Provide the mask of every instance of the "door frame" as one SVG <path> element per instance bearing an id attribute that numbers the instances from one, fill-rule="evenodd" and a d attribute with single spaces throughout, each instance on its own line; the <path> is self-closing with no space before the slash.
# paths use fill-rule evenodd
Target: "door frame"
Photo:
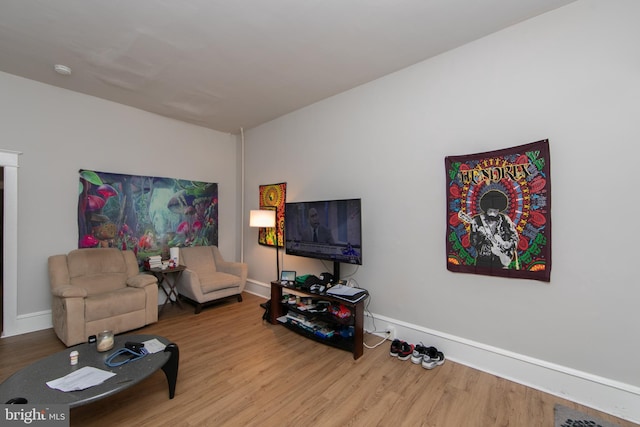
<path id="1" fill-rule="evenodd" d="M 3 310 L 3 324 L 2 337 L 15 335 L 17 330 L 17 301 L 17 270 L 18 262 L 17 258 L 18 240 L 18 156 L 23 153 L 0 149 L 0 164 L 4 169 L 4 190 L 3 241 L 3 299 L 4 303 Z"/>

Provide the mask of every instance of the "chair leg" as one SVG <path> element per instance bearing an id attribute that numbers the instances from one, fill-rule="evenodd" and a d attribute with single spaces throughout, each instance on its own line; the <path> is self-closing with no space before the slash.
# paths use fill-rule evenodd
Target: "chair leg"
<path id="1" fill-rule="evenodd" d="M 195 308 L 195 313 L 193 314 L 198 314 L 202 311 L 203 305 L 203 304 L 198 303 Z"/>
<path id="2" fill-rule="evenodd" d="M 237 299 L 238 302 L 242 302 L 243 301 L 242 296 L 241 294 L 238 294 Z"/>

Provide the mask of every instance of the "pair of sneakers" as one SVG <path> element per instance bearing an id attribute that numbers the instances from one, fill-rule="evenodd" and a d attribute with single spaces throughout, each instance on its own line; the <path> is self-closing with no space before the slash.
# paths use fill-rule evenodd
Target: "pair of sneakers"
<path id="1" fill-rule="evenodd" d="M 409 359 L 412 355 L 414 351 L 414 345 L 398 339 L 394 339 L 391 344 L 390 351 L 390 356 L 396 357 L 400 360 L 404 361 Z"/>
<path id="2" fill-rule="evenodd" d="M 432 369 L 445 363 L 445 359 L 444 354 L 436 348 L 431 346 L 427 347 L 421 343 L 415 346 L 411 358 L 412 363 L 417 364 L 421 364 L 423 368 L 428 369 Z"/>

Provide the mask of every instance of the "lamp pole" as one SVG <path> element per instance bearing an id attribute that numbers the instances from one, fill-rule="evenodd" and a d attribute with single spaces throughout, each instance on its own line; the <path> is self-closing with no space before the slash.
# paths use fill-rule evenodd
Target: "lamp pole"
<path id="1" fill-rule="evenodd" d="M 278 211 L 277 206 L 274 206 L 275 214 L 275 240 L 276 246 L 276 260 L 277 272 L 276 281 L 280 280 L 279 256 L 279 232 Z"/>

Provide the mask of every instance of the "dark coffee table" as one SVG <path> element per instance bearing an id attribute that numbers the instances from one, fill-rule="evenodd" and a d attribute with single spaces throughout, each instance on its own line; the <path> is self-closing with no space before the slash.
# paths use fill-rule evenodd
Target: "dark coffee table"
<path id="1" fill-rule="evenodd" d="M 67 404 L 72 408 L 94 402 L 122 391 L 142 381 L 161 368 L 164 372 L 168 382 L 170 399 L 174 398 L 178 372 L 179 352 L 177 345 L 160 336 L 154 335 L 116 335 L 113 349 L 105 352 L 97 352 L 95 344 L 81 344 L 51 355 L 32 364 L 13 374 L 0 385 L 0 403 L 5 403 L 12 399 L 23 398 L 30 404 Z M 80 391 L 65 392 L 47 387 L 46 382 L 59 378 L 86 366 L 93 367 L 117 374 L 100 384 Z M 104 363 L 108 356 L 118 349 L 123 348 L 126 341 L 143 342 L 156 338 L 166 346 L 165 350 L 144 357 L 118 367 L 110 368 Z M 69 353 L 74 350 L 79 351 L 78 365 L 70 366 Z"/>

